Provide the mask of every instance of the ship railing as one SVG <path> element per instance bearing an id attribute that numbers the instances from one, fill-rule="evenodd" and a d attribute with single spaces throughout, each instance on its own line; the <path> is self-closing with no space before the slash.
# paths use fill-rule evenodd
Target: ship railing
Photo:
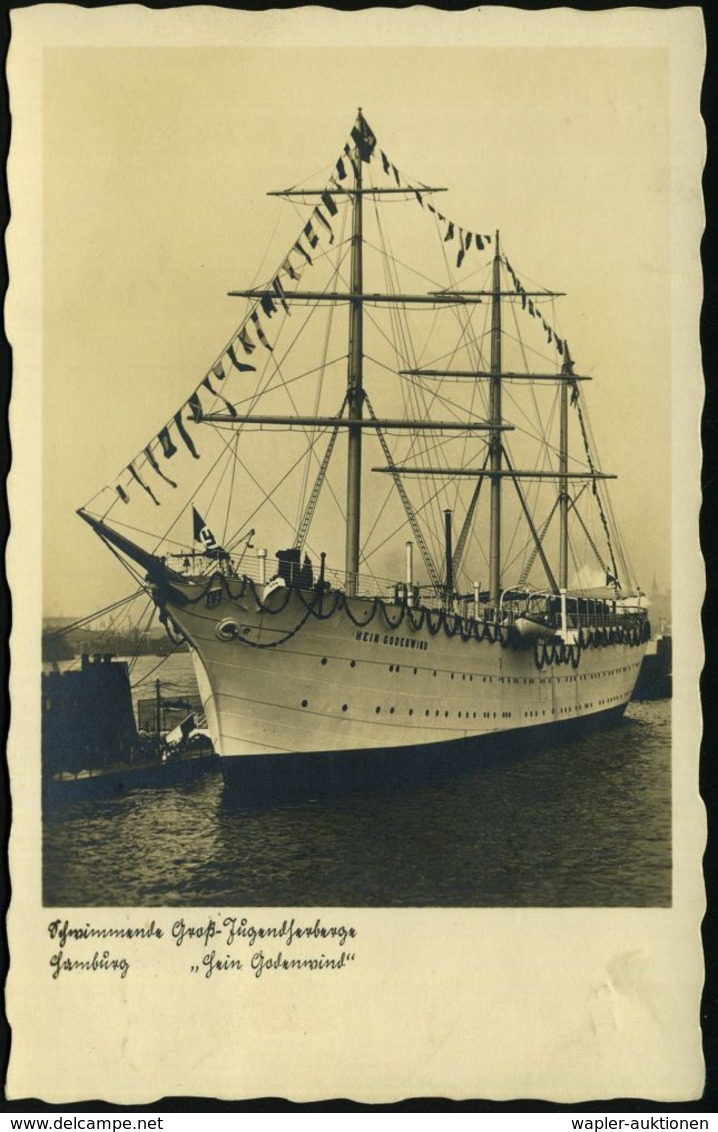
<path id="1" fill-rule="evenodd" d="M 556 600 L 556 595 L 535 592 L 526 595 L 525 599 L 502 603 L 497 607 L 487 599 L 476 602 L 474 594 L 448 598 L 438 595 L 432 586 L 407 585 L 405 581 L 369 574 L 354 574 L 356 597 L 443 611 L 449 616 L 510 626 L 520 617 L 528 615 L 555 631 L 562 628 L 560 608 L 548 609 L 537 601 Z M 186 577 L 205 577 L 214 570 L 232 577 L 246 577 L 260 587 L 280 575 L 275 557 L 245 554 L 212 561 L 204 555 L 187 556 L 180 571 Z M 641 605 L 616 607 L 607 599 L 585 599 L 588 607 L 583 611 L 575 608 L 575 598 L 569 598 L 567 612 L 567 629 L 616 628 L 642 624 L 647 612 Z M 311 589 L 318 584 L 320 577 L 319 565 L 313 562 L 308 567 L 300 563 L 296 570 L 296 584 L 301 588 Z M 347 572 L 325 567 L 323 573 L 324 585 L 331 590 L 345 592 Z"/>

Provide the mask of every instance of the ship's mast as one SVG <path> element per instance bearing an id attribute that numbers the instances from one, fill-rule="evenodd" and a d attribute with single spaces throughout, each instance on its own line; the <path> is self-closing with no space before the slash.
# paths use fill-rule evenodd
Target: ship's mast
<path id="1" fill-rule="evenodd" d="M 363 298 L 362 191 L 361 157 L 356 147 L 354 153 L 355 190 L 350 196 L 352 211 L 352 226 L 350 272 L 350 287 L 349 336 L 347 386 L 348 420 L 361 420 L 363 411 Z M 346 593 L 352 596 L 356 594 L 358 581 L 360 544 L 362 427 L 348 427 L 346 534 L 345 564 L 346 576 Z M 357 129 L 362 129 L 361 107 L 357 119 Z"/>
<path id="2" fill-rule="evenodd" d="M 563 379 L 560 383 L 559 460 L 559 471 L 560 475 L 559 488 L 559 589 L 566 589 L 568 584 L 568 505 L 569 501 L 568 490 L 568 381 Z"/>
<path id="3" fill-rule="evenodd" d="M 495 253 L 493 263 L 493 275 L 490 376 L 490 406 L 489 419 L 492 430 L 490 437 L 490 482 L 490 601 L 498 606 L 501 590 L 501 515 L 502 451 L 501 426 L 502 422 L 501 387 L 501 284 L 499 231 L 495 236 Z"/>

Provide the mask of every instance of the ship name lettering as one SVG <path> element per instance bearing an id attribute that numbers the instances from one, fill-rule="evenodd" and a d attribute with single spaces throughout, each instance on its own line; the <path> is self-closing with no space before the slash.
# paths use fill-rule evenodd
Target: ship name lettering
<path id="1" fill-rule="evenodd" d="M 374 644 L 381 643 L 390 646 L 408 648 L 423 651 L 427 650 L 428 646 L 428 642 L 417 638 L 385 633 L 383 636 L 376 632 L 364 631 L 360 630 L 356 632 L 355 639 L 357 642 Z"/>

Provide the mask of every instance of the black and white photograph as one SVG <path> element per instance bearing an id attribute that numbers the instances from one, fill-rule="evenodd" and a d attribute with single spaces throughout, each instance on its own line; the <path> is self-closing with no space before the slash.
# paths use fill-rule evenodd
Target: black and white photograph
<path id="1" fill-rule="evenodd" d="M 196 979 L 212 977 L 213 994 L 242 979 L 236 952 L 243 925 L 284 923 L 282 962 L 304 963 L 324 985 L 362 976 L 318 969 L 361 961 L 347 924 L 374 910 L 463 932 L 467 916 L 570 926 L 572 964 L 599 946 L 609 922 L 624 939 L 581 1008 L 597 1045 L 619 1029 L 613 999 L 630 1002 L 631 1025 L 660 1029 L 660 957 L 644 953 L 639 938 L 647 915 L 664 923 L 700 922 L 697 678 L 700 668 L 696 429 L 701 383 L 698 319 L 702 135 L 697 101 L 703 48 L 698 12 L 219 12 L 55 9 L 13 14 L 19 31 L 47 33 L 37 53 L 33 130 L 23 140 L 38 175 L 34 245 L 19 256 L 31 280 L 11 294 L 9 337 L 36 336 L 16 355 L 24 454 L 13 473 L 33 575 L 10 584 L 32 591 L 33 620 L 15 643 L 23 677 L 22 702 L 36 702 L 14 795 L 30 815 L 15 834 L 15 860 L 34 846 L 32 891 L 37 921 L 59 942 L 49 977 L 55 994 L 133 983 L 116 940 L 70 955 L 104 924 L 164 925 L 178 956 L 203 937 Z M 647 1054 L 645 1073 L 680 1099 L 700 1088 L 690 984 L 683 997 L 686 1040 L 661 1084 L 664 1051 Z M 497 1094 L 556 1096 L 555 1079 L 503 1065 Z M 321 958 L 297 960 L 304 923 L 327 941 Z M 688 932 L 665 931 L 696 963 L 700 942 Z M 272 947 L 251 955 L 267 983 Z M 371 941 L 374 971 L 393 932 Z M 584 1052 L 600 1093 L 601 1059 Z M 497 963 L 501 946 L 490 932 L 482 943 Z M 376 1087 L 403 1095 L 396 1075 Z"/>

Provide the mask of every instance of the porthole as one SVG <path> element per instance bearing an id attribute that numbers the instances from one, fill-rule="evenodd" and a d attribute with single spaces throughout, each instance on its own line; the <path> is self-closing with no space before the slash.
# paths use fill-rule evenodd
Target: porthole
<path id="1" fill-rule="evenodd" d="M 348 710 L 348 706 L 347 704 L 343 704 L 342 707 L 342 712 L 346 712 Z"/>
<path id="2" fill-rule="evenodd" d="M 390 706 L 389 712 L 390 714 L 394 714 L 395 709 L 394 709 L 393 705 L 391 708 Z"/>
<path id="3" fill-rule="evenodd" d="M 321 659 L 321 663 L 322 665 L 326 665 L 327 663 L 327 658 L 325 657 Z"/>
<path id="4" fill-rule="evenodd" d="M 304 699 L 305 700 L 302 700 L 301 705 L 304 709 L 305 708 L 308 706 L 308 700 Z"/>
<path id="5" fill-rule="evenodd" d="M 224 619 L 218 623 L 215 629 L 215 634 L 219 640 L 229 641 L 236 639 L 239 634 L 239 627 L 236 621 L 232 619 Z"/>
<path id="6" fill-rule="evenodd" d="M 378 705 L 375 709 L 375 713 L 378 714 L 381 712 L 381 707 L 379 706 Z"/>
<path id="7" fill-rule="evenodd" d="M 352 667 L 352 668 L 356 667 L 356 661 L 354 660 L 353 659 L 350 663 L 350 667 Z"/>

